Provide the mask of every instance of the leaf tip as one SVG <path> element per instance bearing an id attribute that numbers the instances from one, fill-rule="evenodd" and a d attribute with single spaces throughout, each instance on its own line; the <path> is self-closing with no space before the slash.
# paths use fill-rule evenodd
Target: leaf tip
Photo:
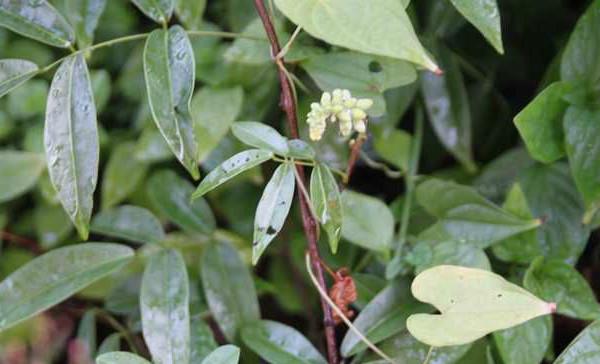
<path id="1" fill-rule="evenodd" d="M 548 302 L 547 305 L 548 310 L 548 314 L 552 314 L 557 312 L 557 304 L 553 302 Z"/>

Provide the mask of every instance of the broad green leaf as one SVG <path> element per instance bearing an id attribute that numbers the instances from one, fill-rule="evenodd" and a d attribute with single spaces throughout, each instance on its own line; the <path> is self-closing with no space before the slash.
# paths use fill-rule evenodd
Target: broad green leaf
<path id="1" fill-rule="evenodd" d="M 60 302 L 101 278 L 120 268 L 133 257 L 133 250 L 125 246 L 111 243 L 83 243 L 76 245 L 55 249 L 34 259 L 21 267 L 5 279 L 0 285 L 0 332 Z"/>
<path id="2" fill-rule="evenodd" d="M 504 53 L 501 30 L 500 12 L 496 0 L 450 0 L 454 7 L 472 24 L 479 30 L 488 41 L 500 54 Z"/>
<path id="3" fill-rule="evenodd" d="M 68 215 L 60 205 L 49 205 L 40 203 L 36 207 L 33 215 L 35 226 L 35 230 L 38 242 L 43 249 L 49 249 L 54 247 L 70 235 L 73 230 L 73 226 Z"/>
<path id="4" fill-rule="evenodd" d="M 156 22 L 166 24 L 172 16 L 174 10 L 175 4 L 175 0 L 131 0 L 145 15 Z"/>
<path id="5" fill-rule="evenodd" d="M 277 168 L 266 186 L 256 209 L 254 224 L 253 249 L 252 260 L 254 266 L 266 248 L 279 232 L 282 228 L 291 207 L 295 186 L 295 177 L 293 169 L 295 166 L 289 163 L 284 163 Z"/>
<path id="6" fill-rule="evenodd" d="M 382 252 L 387 252 L 391 247 L 394 231 L 394 219 L 392 214 L 388 207 L 380 200 L 370 196 L 348 190 L 344 190 L 342 194 L 342 208 L 343 212 L 342 235 L 345 239 L 354 244 L 358 245 L 367 249 Z"/>
<path id="7" fill-rule="evenodd" d="M 338 88 L 349 89 L 354 97 L 372 98 L 374 105 L 368 112 L 371 116 L 380 116 L 385 114 L 386 105 L 383 94 L 385 90 L 413 83 L 416 79 L 415 67 L 409 63 L 396 59 L 354 52 L 336 52 L 313 56 L 302 62 L 301 65 L 315 82 L 321 90 L 330 92 Z"/>
<path id="8" fill-rule="evenodd" d="M 210 327 L 200 316 L 191 317 L 190 327 L 191 331 L 190 342 L 191 349 L 190 354 L 190 364 L 200 364 L 213 350 L 217 349 L 217 344 L 214 338 L 212 329 Z"/>
<path id="9" fill-rule="evenodd" d="M 287 156 L 291 158 L 298 159 L 314 160 L 316 156 L 316 152 L 311 145 L 304 141 L 300 139 L 292 139 L 287 141 L 288 146 L 289 150 Z"/>
<path id="10" fill-rule="evenodd" d="M 19 86 L 36 75 L 39 69 L 35 63 L 26 60 L 16 59 L 2 59 L 0 62 L 0 97 L 2 97 L 13 89 Z"/>
<path id="11" fill-rule="evenodd" d="M 409 165 L 411 145 L 411 135 L 403 130 L 395 129 L 380 135 L 375 138 L 374 145 L 375 149 L 380 156 L 387 162 L 392 164 L 403 171 L 407 171 Z"/>
<path id="12" fill-rule="evenodd" d="M 525 274 L 523 282 L 525 287 L 533 293 L 546 300 L 557 303 L 557 312 L 564 315 L 585 320 L 592 320 L 600 318 L 600 305 L 595 297 L 594 293 L 585 278 L 574 268 L 570 265 L 558 260 L 545 260 L 542 256 L 533 261 Z"/>
<path id="13" fill-rule="evenodd" d="M 240 349 L 233 345 L 225 345 L 216 349 L 209 354 L 202 362 L 202 364 L 236 364 L 239 362 L 240 354 Z"/>
<path id="14" fill-rule="evenodd" d="M 27 82 L 21 86 L 13 90 L 8 94 L 6 108 L 9 113 L 16 119 L 25 119 L 40 115 L 43 115 L 46 109 L 49 87 L 47 82 L 42 79 L 35 79 Z"/>
<path id="15" fill-rule="evenodd" d="M 244 143 L 257 148 L 270 150 L 278 154 L 285 155 L 290 151 L 287 142 L 287 138 L 283 137 L 280 133 L 273 128 L 263 123 L 248 121 L 246 122 L 237 122 L 233 124 L 232 131 L 235 137 Z"/>
<path id="16" fill-rule="evenodd" d="M 252 149 L 241 152 L 228 159 L 209 173 L 202 181 L 195 192 L 192 195 L 192 199 L 198 198 L 243 172 L 257 166 L 273 157 L 272 151 Z"/>
<path id="17" fill-rule="evenodd" d="M 206 6 L 206 0 L 191 1 L 189 0 L 174 0 L 175 4 L 175 12 L 177 16 L 187 29 L 195 30 L 199 28 L 202 23 L 202 19 Z"/>
<path id="18" fill-rule="evenodd" d="M 310 180 L 310 198 L 319 221 L 323 226 L 328 236 L 329 243 L 332 253 L 336 254 L 341 233 L 343 214 L 341 197 L 337 182 L 328 167 L 318 162 L 313 169 Z"/>
<path id="19" fill-rule="evenodd" d="M 215 88 L 205 87 L 194 95 L 191 103 L 191 107 L 194 123 L 194 130 L 196 138 L 199 142 L 198 149 L 198 161 L 202 162 L 208 157 L 209 153 L 213 151 L 228 132 L 231 126 L 240 112 L 243 104 L 243 90 L 240 86 L 232 88 Z"/>
<path id="20" fill-rule="evenodd" d="M 202 281 L 207 302 L 216 322 L 225 336 L 230 341 L 235 341 L 239 330 L 244 324 L 253 322 L 260 319 L 260 314 L 257 296 L 252 276 L 236 250 L 226 243 L 211 244 L 204 252 L 200 266 Z"/>
<path id="21" fill-rule="evenodd" d="M 136 190 L 146 175 L 147 169 L 147 165 L 139 161 L 135 156 L 135 144 L 131 142 L 126 142 L 116 146 L 112 152 L 103 174 L 101 195 L 102 199 L 101 204 L 103 210 L 108 209 L 118 204 L 124 200 Z"/>
<path id="22" fill-rule="evenodd" d="M 305 337 L 295 329 L 291 327 L 278 322 L 266 320 L 258 321 L 244 326 L 241 331 L 241 336 L 243 341 L 248 347 L 265 360 L 272 363 L 301 364 L 326 364 L 327 362 L 323 357 Z"/>
<path id="23" fill-rule="evenodd" d="M 435 43 L 435 54 L 439 57 L 441 66 L 445 73 L 441 76 L 430 73 L 421 74 L 420 82 L 427 112 L 434 130 L 443 146 L 469 171 L 477 170 L 472 157 L 471 117 L 467 92 L 457 58 L 449 49 L 439 43 Z"/>
<path id="24" fill-rule="evenodd" d="M 103 354 L 120 350 L 121 334 L 117 332 L 115 332 L 104 339 L 100 344 L 97 351 L 97 355 L 99 356 Z"/>
<path id="25" fill-rule="evenodd" d="M 156 30 L 151 33 L 146 42 L 144 53 L 144 72 L 149 104 L 154 121 L 174 154 L 195 180 L 199 178 L 197 155 L 198 145 L 194 133 L 194 127 L 190 109 L 190 105 L 194 87 L 195 75 L 195 61 L 191 44 L 185 31 L 179 26 L 174 26 L 167 30 Z"/>
<path id="26" fill-rule="evenodd" d="M 34 153 L 4 150 L 0 152 L 0 174 L 2 177 L 0 180 L 0 203 L 13 199 L 23 194 L 33 187 L 43 171 L 45 166 L 45 161 L 43 155 Z"/>
<path id="27" fill-rule="evenodd" d="M 276 6 L 292 21 L 301 27 L 311 35 L 334 45 L 340 46 L 367 53 L 407 60 L 423 66 L 432 71 L 436 72 L 440 69 L 429 56 L 419 41 L 416 35 L 402 2 L 394 0 L 375 0 L 367 4 L 360 0 L 330 0 L 325 2 L 318 0 L 275 0 Z"/>
<path id="28" fill-rule="evenodd" d="M 0 0 L 0 27 L 5 27 L 22 35 L 53 46 L 65 48 L 72 46 L 74 39 L 74 33 L 71 27 L 59 12 L 49 3 L 45 0 L 26 1 Z"/>
<path id="29" fill-rule="evenodd" d="M 191 202 L 191 197 L 194 190 L 193 185 L 170 170 L 163 170 L 152 175 L 148 181 L 147 186 L 147 192 L 153 207 L 187 232 L 194 233 L 210 234 L 215 230 L 216 224 L 215 218 L 207 202 L 201 198 L 197 198 Z"/>
<path id="30" fill-rule="evenodd" d="M 96 185 L 98 175 L 99 153 L 99 145 L 96 112 L 87 66 L 81 54 L 65 59 L 55 74 L 51 86 L 48 99 L 44 132 L 44 140 L 48 170 L 52 183 L 58 194 L 59 200 L 76 227 L 82 239 L 87 239 L 90 218 L 93 206 L 93 195 Z"/>
<path id="31" fill-rule="evenodd" d="M 96 364 L 151 364 L 150 362 L 143 358 L 137 355 L 127 352 L 111 352 L 100 355 L 96 360 Z"/>
<path id="32" fill-rule="evenodd" d="M 105 8 L 107 0 L 66 0 L 65 4 L 67 12 L 67 17 L 73 26 L 79 48 L 83 49 L 91 45 L 94 39 L 94 34 L 100 18 Z"/>
<path id="33" fill-rule="evenodd" d="M 586 212 L 583 218 L 585 224 L 590 222 L 594 214 L 600 207 L 600 176 L 597 171 L 600 167 L 600 110 L 590 110 L 571 105 L 566 111 L 563 122 L 565 134 L 565 144 L 571 170 L 575 183 L 583 198 L 586 208 Z M 600 6 L 597 11 L 600 13 Z"/>
<path id="34" fill-rule="evenodd" d="M 426 309 L 426 305 L 418 302 L 411 296 L 408 282 L 405 279 L 392 282 L 365 306 L 353 323 L 356 328 L 374 344 L 378 343 L 406 329 L 405 323 L 409 315 Z M 348 330 L 341 344 L 340 352 L 345 357 L 353 356 L 367 349 L 366 345 L 352 330 Z"/>
<path id="35" fill-rule="evenodd" d="M 512 328 L 496 332 L 492 335 L 504 364 L 522 364 L 541 363 L 552 341 L 552 319 L 549 316 L 536 318 Z"/>
<path id="36" fill-rule="evenodd" d="M 600 360 L 600 319 L 592 323 L 585 328 L 567 347 L 554 362 L 553 364 L 592 364 Z"/>
<path id="37" fill-rule="evenodd" d="M 441 265 L 427 270 L 419 274 L 412 283 L 411 289 L 414 297 L 423 302 L 430 303 L 439 310 L 441 314 L 412 314 L 407 321 L 407 327 L 411 334 L 421 342 L 436 347 L 466 344 L 474 341 L 494 331 L 509 328 L 539 316 L 554 313 L 556 304 L 544 302 L 522 288 L 507 281 L 501 276 L 485 270 L 453 266 Z"/>
<path id="38" fill-rule="evenodd" d="M 184 364 L 189 363 L 190 351 L 189 298 L 189 285 L 187 272 L 184 260 L 180 253 L 174 250 L 166 250 L 153 254 L 144 272 L 140 294 L 140 307 L 142 323 L 143 335 L 154 362 L 158 364 Z"/>
<path id="39" fill-rule="evenodd" d="M 92 221 L 91 228 L 93 232 L 111 237 L 124 239 L 132 242 L 143 243 L 158 243 L 165 239 L 165 235 L 161 223 L 151 212 L 144 208 L 129 205 L 125 205 L 103 211 L 95 215 Z"/>
<path id="40" fill-rule="evenodd" d="M 563 82 L 555 82 L 549 86 L 543 91 L 532 101 L 514 118 L 514 122 L 531 156 L 538 161 L 545 163 L 550 163 L 559 159 L 565 155 L 564 138 L 562 123 L 563 114 L 569 105 L 563 99 L 566 94 L 572 88 L 567 84 Z"/>
<path id="41" fill-rule="evenodd" d="M 417 274 L 429 268 L 439 265 L 457 265 L 467 267 L 491 270 L 489 259 L 481 247 L 476 244 L 464 241 L 446 240 L 441 241 L 437 240 L 420 240 L 406 258 L 407 261 L 415 266 L 415 271 Z"/>

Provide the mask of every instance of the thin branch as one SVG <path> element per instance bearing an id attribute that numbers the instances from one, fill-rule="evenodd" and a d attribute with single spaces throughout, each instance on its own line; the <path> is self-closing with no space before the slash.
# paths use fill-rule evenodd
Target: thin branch
<path id="1" fill-rule="evenodd" d="M 367 136 L 363 134 L 359 134 L 357 138 L 353 142 L 351 149 L 350 157 L 348 163 L 346 174 L 346 178 L 344 182 L 346 184 L 348 183 L 354 170 L 357 161 L 362 147 L 367 138 Z"/>
<path id="2" fill-rule="evenodd" d="M 5 240 L 13 243 L 25 248 L 35 254 L 38 255 L 42 253 L 42 250 L 37 242 L 33 240 L 26 238 L 20 236 L 6 231 L 0 231 L 0 240 Z"/>

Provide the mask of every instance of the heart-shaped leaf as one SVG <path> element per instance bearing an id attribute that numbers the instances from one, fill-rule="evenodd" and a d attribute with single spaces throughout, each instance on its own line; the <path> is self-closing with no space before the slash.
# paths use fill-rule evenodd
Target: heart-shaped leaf
<path id="1" fill-rule="evenodd" d="M 0 98 L 29 79 L 36 75 L 39 67 L 34 63 L 26 60 L 16 59 L 2 59 L 0 62 Z"/>

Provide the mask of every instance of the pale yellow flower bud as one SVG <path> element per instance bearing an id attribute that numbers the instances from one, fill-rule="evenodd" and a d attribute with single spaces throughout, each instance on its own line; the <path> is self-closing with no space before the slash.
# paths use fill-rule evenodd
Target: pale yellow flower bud
<path id="1" fill-rule="evenodd" d="M 373 106 L 373 100 L 371 99 L 359 99 L 356 104 L 357 107 L 363 110 L 366 110 Z"/>

